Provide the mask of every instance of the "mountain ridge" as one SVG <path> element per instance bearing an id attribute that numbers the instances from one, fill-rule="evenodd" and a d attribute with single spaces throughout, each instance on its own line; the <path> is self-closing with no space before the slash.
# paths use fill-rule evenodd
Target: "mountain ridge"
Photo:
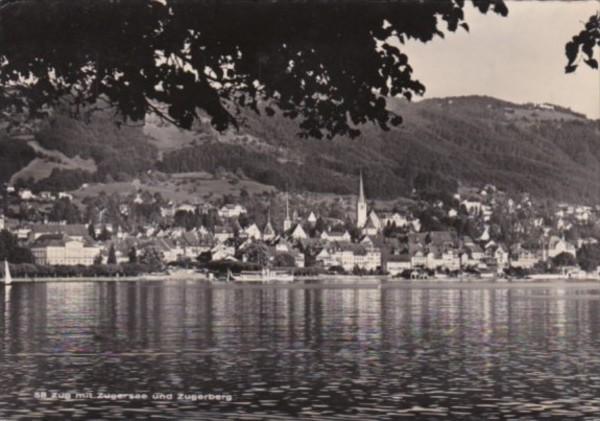
<path id="1" fill-rule="evenodd" d="M 373 198 L 389 198 L 409 195 L 413 189 L 453 191 L 458 184 L 473 185 L 495 184 L 502 189 L 515 192 L 526 191 L 537 197 L 586 202 L 600 202 L 600 122 L 559 106 L 548 104 L 518 104 L 484 95 L 427 99 L 416 102 L 390 99 L 387 108 L 403 116 L 404 123 L 385 132 L 370 125 L 361 126 L 361 135 L 354 139 L 337 137 L 332 140 L 303 139 L 299 137 L 297 123 L 278 115 L 267 117 L 248 112 L 241 114 L 242 126 L 239 131 L 231 130 L 221 133 L 214 130 L 206 119 L 202 119 L 188 132 L 150 118 L 143 127 L 113 128 L 109 116 L 103 114 L 87 124 L 59 114 L 35 135 L 36 141 L 47 149 L 56 149 L 73 159 L 75 150 L 82 159 L 93 159 L 98 169 L 98 177 L 123 180 L 150 169 L 170 173 L 199 171 L 240 173 L 251 179 L 283 189 L 345 194 L 354 192 L 358 171 L 364 171 L 367 193 Z"/>

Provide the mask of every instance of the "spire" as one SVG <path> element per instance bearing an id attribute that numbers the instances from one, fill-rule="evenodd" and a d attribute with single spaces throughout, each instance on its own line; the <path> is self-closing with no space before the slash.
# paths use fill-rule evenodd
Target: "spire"
<path id="1" fill-rule="evenodd" d="M 366 201 L 364 192 L 364 188 L 362 171 L 361 169 L 360 173 L 359 192 L 359 196 L 358 201 L 362 203 L 363 203 Z"/>
<path id="2" fill-rule="evenodd" d="M 290 218 L 289 207 L 289 194 L 286 190 L 286 215 L 283 224 L 283 231 L 286 232 L 290 230 L 292 225 L 292 222 Z"/>
<path id="3" fill-rule="evenodd" d="M 289 194 L 286 190 L 286 219 L 288 220 L 290 219 L 289 212 Z"/>
<path id="4" fill-rule="evenodd" d="M 357 203 L 357 216 L 356 218 L 357 228 L 362 228 L 366 225 L 367 221 L 367 205 L 364 190 L 362 171 L 360 173 L 359 191 L 359 195 Z"/>

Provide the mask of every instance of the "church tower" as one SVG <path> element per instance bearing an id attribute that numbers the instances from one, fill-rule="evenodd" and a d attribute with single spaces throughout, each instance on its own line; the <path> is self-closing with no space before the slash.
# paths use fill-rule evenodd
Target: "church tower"
<path id="1" fill-rule="evenodd" d="M 359 195 L 357 205 L 357 215 L 356 222 L 357 228 L 362 228 L 366 225 L 367 219 L 367 204 L 364 192 L 364 185 L 363 183 L 362 170 L 360 174 L 359 189 Z"/>
<path id="2" fill-rule="evenodd" d="M 288 231 L 292 228 L 292 220 L 290 219 L 289 206 L 289 193 L 286 192 L 286 216 L 283 222 L 283 229 L 284 233 Z"/>

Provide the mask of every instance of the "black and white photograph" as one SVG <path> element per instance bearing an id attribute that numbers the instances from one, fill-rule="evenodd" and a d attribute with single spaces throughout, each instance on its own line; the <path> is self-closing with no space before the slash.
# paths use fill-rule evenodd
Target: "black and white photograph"
<path id="1" fill-rule="evenodd" d="M 600 0 L 0 0 L 0 420 L 229 420 L 242 421 L 553 420 L 600 421 Z"/>

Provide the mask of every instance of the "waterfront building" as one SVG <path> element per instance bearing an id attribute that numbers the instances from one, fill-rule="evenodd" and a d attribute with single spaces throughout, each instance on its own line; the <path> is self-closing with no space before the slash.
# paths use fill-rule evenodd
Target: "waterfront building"
<path id="1" fill-rule="evenodd" d="M 101 252 L 101 248 L 91 244 L 87 241 L 71 238 L 63 234 L 48 234 L 38 237 L 31 248 L 31 251 L 36 264 L 43 265 L 81 265 L 88 266 L 94 264 L 94 260 Z"/>
<path id="2" fill-rule="evenodd" d="M 405 270 L 412 268 L 411 257 L 408 253 L 403 253 L 405 254 L 393 255 L 388 256 L 386 260 L 385 271 L 393 276 L 401 273 Z"/>
<path id="3" fill-rule="evenodd" d="M 530 269 L 534 267 L 537 263 L 541 261 L 541 256 L 534 251 L 526 249 L 519 245 L 516 245 L 511 252 L 512 257 L 511 260 L 511 267 L 519 267 L 525 269 Z"/>
<path id="4" fill-rule="evenodd" d="M 576 250 L 575 246 L 564 239 L 557 236 L 551 236 L 548 242 L 546 255 L 550 258 L 552 258 L 562 253 L 567 253 L 576 256 Z"/>
<path id="5" fill-rule="evenodd" d="M 507 250 L 501 245 L 496 248 L 496 249 L 493 254 L 493 256 L 495 259 L 498 268 L 503 268 L 507 266 L 508 264 L 509 258 L 509 254 Z"/>
<path id="6" fill-rule="evenodd" d="M 375 247 L 366 247 L 360 244 L 346 243 L 335 243 L 323 249 L 316 257 L 316 261 L 325 267 L 340 266 L 347 272 L 351 272 L 355 267 L 363 270 L 376 270 L 381 268 L 382 254 L 380 249 Z"/>

